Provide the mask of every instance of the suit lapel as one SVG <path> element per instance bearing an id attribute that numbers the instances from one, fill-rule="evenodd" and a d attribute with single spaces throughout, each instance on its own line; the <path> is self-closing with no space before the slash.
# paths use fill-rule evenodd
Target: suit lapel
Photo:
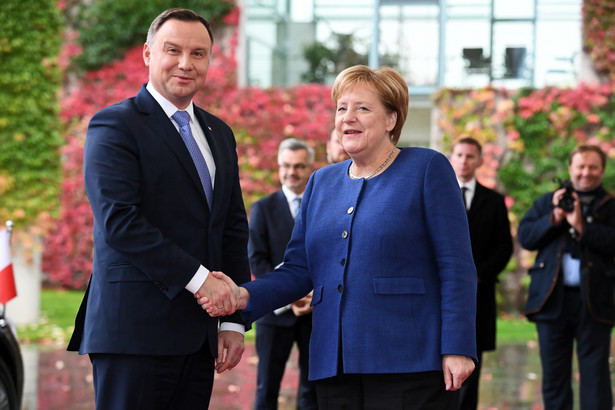
<path id="1" fill-rule="evenodd" d="M 485 188 L 477 182 L 475 188 L 474 196 L 470 205 L 470 208 L 468 212 L 468 219 L 471 219 L 480 212 L 481 207 L 484 200 L 484 192 Z"/>
<path id="2" fill-rule="evenodd" d="M 279 190 L 276 194 L 277 209 L 279 217 L 284 218 L 286 225 L 290 227 L 290 228 L 294 227 L 294 222 L 295 222 L 293 217 L 285 195 L 283 191 Z"/>
<path id="3" fill-rule="evenodd" d="M 160 106 L 147 90 L 144 85 L 136 97 L 136 103 L 138 111 L 147 116 L 143 122 L 150 132 L 149 133 L 152 137 L 161 139 L 170 149 L 172 153 L 176 156 L 182 167 L 189 176 L 201 194 L 202 200 L 206 203 L 205 194 L 197 171 L 189 152 L 177 130 Z M 218 181 L 218 174 L 216 174 L 216 181 Z M 209 136 L 207 141 L 211 144 Z M 202 121 L 200 126 L 204 127 Z M 213 158 L 216 159 L 215 153 Z M 206 204 L 205 208 L 209 209 Z"/>
<path id="4" fill-rule="evenodd" d="M 212 128 L 205 120 L 205 116 L 204 111 L 195 105 L 194 110 L 195 115 L 204 133 L 213 157 L 216 169 L 215 172 L 215 180 L 213 189 L 212 208 L 212 212 L 216 209 L 219 202 L 216 200 L 217 194 L 222 191 L 216 188 L 225 186 L 227 176 L 227 172 L 223 172 L 224 167 L 224 163 L 222 159 L 223 154 L 222 154 L 220 145 Z"/>

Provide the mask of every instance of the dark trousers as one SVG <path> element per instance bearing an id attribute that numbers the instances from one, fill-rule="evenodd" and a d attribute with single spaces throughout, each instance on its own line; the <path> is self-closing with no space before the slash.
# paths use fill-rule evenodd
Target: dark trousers
<path id="1" fill-rule="evenodd" d="M 90 354 L 93 370 L 96 410 L 125 410 L 150 409 L 188 410 L 208 408 L 214 380 L 214 360 L 206 343 L 198 352 L 189 355 L 175 356 L 126 355 L 116 354 Z"/>
<path id="2" fill-rule="evenodd" d="M 555 321 L 541 321 L 536 323 L 538 335 L 543 374 L 542 390 L 545 410 L 567 410 L 573 408 L 573 394 L 571 384 L 573 345 L 576 339 L 576 350 L 580 375 L 580 409 L 585 410 L 612 410 L 612 396 L 609 366 L 609 358 L 612 326 L 595 321 L 583 306 L 578 290 L 566 289 L 562 317 Z"/>
<path id="3" fill-rule="evenodd" d="M 396 374 L 344 374 L 331 378 L 315 381 L 319 410 L 446 410 L 455 409 L 459 402 L 459 391 L 446 391 L 442 371 Z"/>
<path id="4" fill-rule="evenodd" d="M 295 325 L 290 327 L 274 326 L 257 323 L 256 330 L 255 346 L 259 359 L 257 377 L 257 389 L 254 410 L 274 410 L 278 408 L 278 397 L 285 368 L 294 343 L 296 342 L 299 354 L 299 383 L 297 395 L 297 410 L 317 410 L 315 387 L 308 379 L 309 361 L 309 342 L 312 326 L 311 322 L 312 316 L 308 315 L 299 317 Z"/>
<path id="5" fill-rule="evenodd" d="M 471 375 L 464 381 L 460 390 L 460 403 L 459 410 L 476 410 L 478 405 L 479 393 L 479 387 L 480 375 L 482 364 L 482 351 L 477 351 L 478 362 L 475 364 L 475 368 Z"/>

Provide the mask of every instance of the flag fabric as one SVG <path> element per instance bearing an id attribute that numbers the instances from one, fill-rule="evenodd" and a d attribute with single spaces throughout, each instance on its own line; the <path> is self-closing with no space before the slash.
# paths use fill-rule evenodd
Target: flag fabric
<path id="1" fill-rule="evenodd" d="M 8 229 L 0 230 L 0 304 L 5 304 L 17 295 L 13 271 L 12 264 L 10 242 L 10 235 Z"/>

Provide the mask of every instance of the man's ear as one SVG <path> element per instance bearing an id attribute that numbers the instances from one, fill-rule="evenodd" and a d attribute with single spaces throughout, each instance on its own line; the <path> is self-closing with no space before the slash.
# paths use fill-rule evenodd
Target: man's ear
<path id="1" fill-rule="evenodd" d="M 145 43 L 143 47 L 143 59 L 146 66 L 149 67 L 149 64 L 151 55 L 151 51 L 147 43 Z"/>

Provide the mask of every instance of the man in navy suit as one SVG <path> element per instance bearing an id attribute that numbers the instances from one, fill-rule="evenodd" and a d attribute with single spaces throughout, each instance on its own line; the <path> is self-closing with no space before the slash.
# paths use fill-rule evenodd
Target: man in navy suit
<path id="1" fill-rule="evenodd" d="M 507 209 L 502 195 L 478 183 L 475 175 L 477 170 L 482 164 L 482 147 L 476 139 L 464 136 L 455 142 L 450 159 L 464 197 L 467 213 L 473 257 L 477 272 L 477 310 L 476 322 L 478 362 L 473 373 L 463 383 L 460 396 L 460 410 L 475 410 L 478 404 L 480 372 L 483 352 L 496 350 L 496 306 L 495 287 L 500 273 L 506 266 L 512 253 L 513 245 Z"/>
<path id="2" fill-rule="evenodd" d="M 143 51 L 144 62 L 149 69 L 149 81 L 136 96 L 102 110 L 91 118 L 84 150 L 84 182 L 94 216 L 94 256 L 92 276 L 77 318 L 69 349 L 89 354 L 93 367 L 96 409 L 167 409 L 208 408 L 215 373 L 233 368 L 239 362 L 244 349 L 243 334 L 245 330 L 238 316 L 223 316 L 220 321 L 209 316 L 196 304 L 195 295 L 209 295 L 226 314 L 234 310 L 237 302 L 227 284 L 211 275 L 210 271 L 223 271 L 240 284 L 250 280 L 247 252 L 248 226 L 239 181 L 235 138 L 231 130 L 224 122 L 193 104 L 192 98 L 204 85 L 211 57 L 213 38 L 209 25 L 202 17 L 187 9 L 169 9 L 158 16 L 151 24 Z"/>
<path id="3" fill-rule="evenodd" d="M 286 247 L 292 233 L 296 216 L 299 210 L 301 198 L 313 169 L 314 151 L 306 142 L 293 138 L 288 138 L 281 142 L 278 151 L 279 177 L 282 189 L 254 203 L 250 213 L 250 233 L 248 249 L 252 273 L 257 277 L 270 272 L 283 261 Z M 269 410 L 277 408 L 280 385 L 293 344 L 298 343 L 300 376 L 297 397 L 297 410 L 317 409 L 315 390 L 313 386 L 308 380 L 309 354 L 309 344 L 312 322 L 311 294 L 301 300 L 266 315 L 257 321 L 256 334 L 256 350 L 259 358 L 255 410 Z"/>

